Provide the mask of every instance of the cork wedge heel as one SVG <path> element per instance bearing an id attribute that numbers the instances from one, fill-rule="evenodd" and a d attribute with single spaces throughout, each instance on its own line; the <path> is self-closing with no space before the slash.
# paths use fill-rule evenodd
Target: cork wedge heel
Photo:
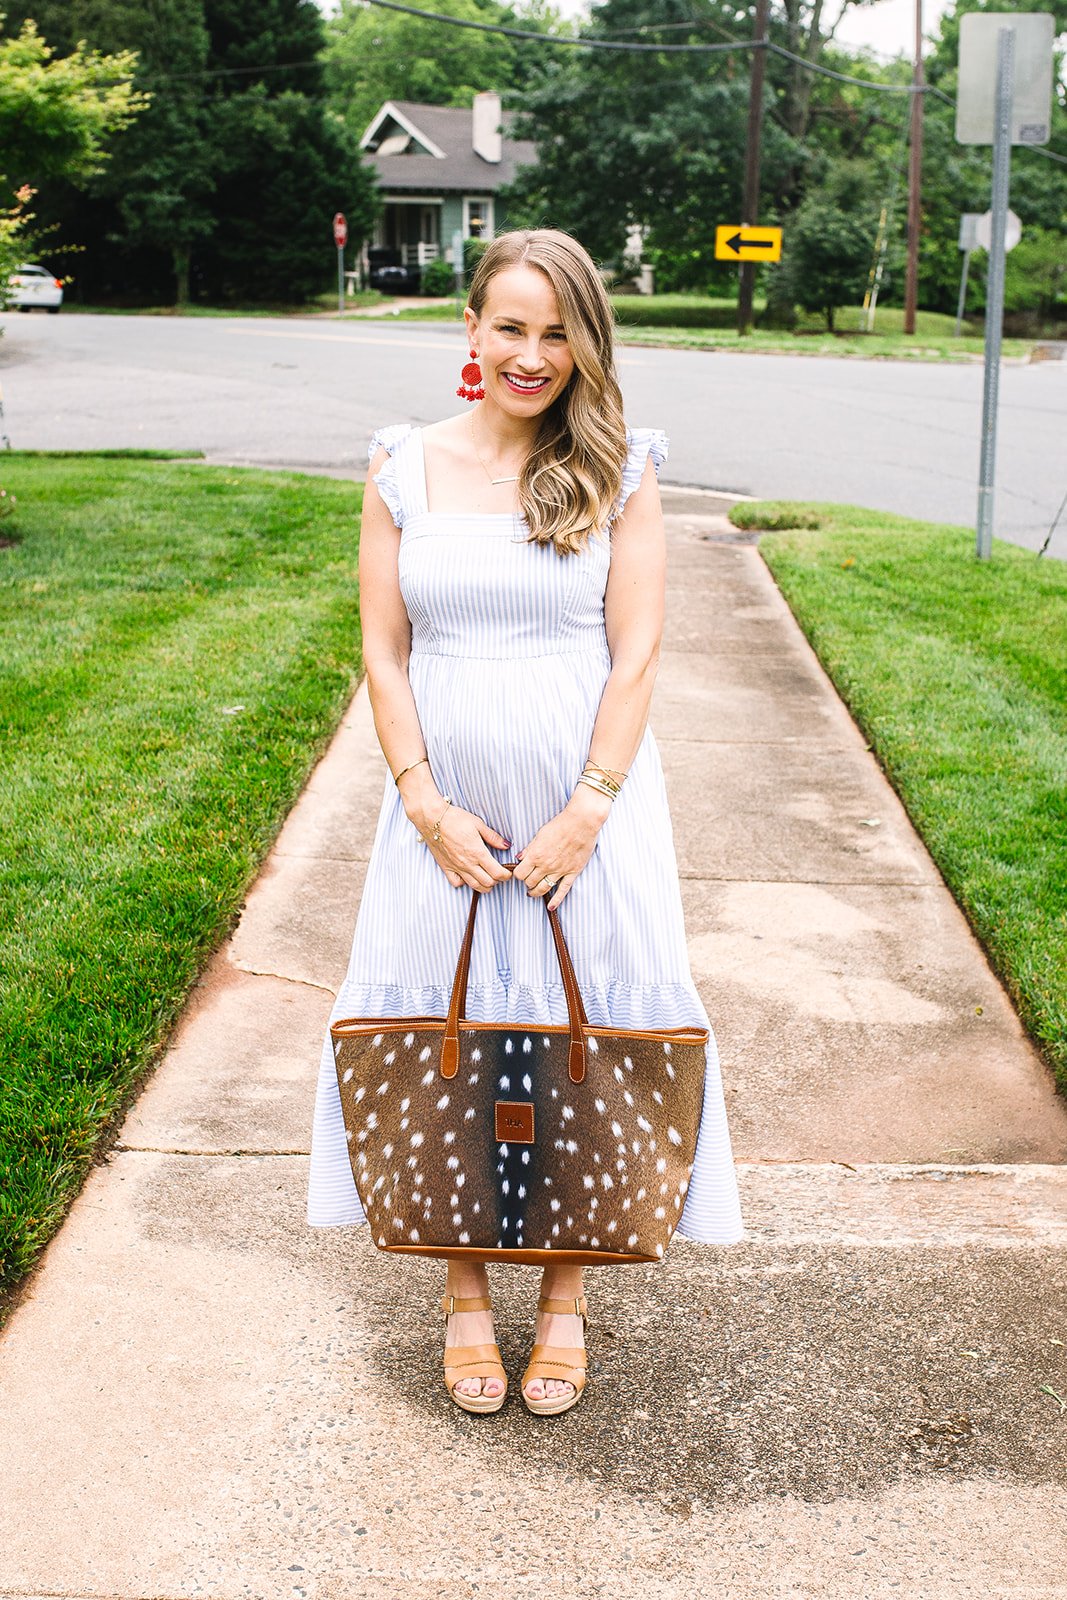
<path id="1" fill-rule="evenodd" d="M 486 1343 L 482 1345 L 445 1347 L 443 1354 L 445 1384 L 451 1399 L 460 1409 L 477 1414 L 490 1414 L 501 1410 L 507 1396 L 507 1376 L 497 1343 Z M 454 1313 L 492 1310 L 489 1295 L 463 1298 L 445 1294 L 440 1303 L 446 1321 Z M 470 1396 L 456 1392 L 456 1384 L 471 1378 L 500 1378 L 505 1387 L 499 1396 Z"/>
<path id="2" fill-rule="evenodd" d="M 586 1384 L 587 1354 L 583 1347 L 558 1347 L 539 1343 L 534 1345 L 529 1363 L 522 1377 L 521 1386 L 524 1402 L 529 1411 L 536 1415 L 559 1415 L 578 1404 Z M 554 1314 L 578 1315 L 582 1318 L 583 1330 L 588 1326 L 587 1303 L 584 1296 L 569 1299 L 547 1298 L 543 1296 L 538 1299 L 538 1310 Z M 568 1382 L 574 1386 L 574 1394 L 558 1397 L 530 1398 L 525 1394 L 526 1386 L 536 1379 Z"/>

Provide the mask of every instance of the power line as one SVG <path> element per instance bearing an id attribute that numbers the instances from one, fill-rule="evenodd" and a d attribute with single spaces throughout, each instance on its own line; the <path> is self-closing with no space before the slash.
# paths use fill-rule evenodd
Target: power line
<path id="1" fill-rule="evenodd" d="M 364 0 L 364 4 L 430 22 L 549 45 L 559 45 L 576 48 L 605 49 L 623 53 L 726 54 L 738 51 L 766 50 L 811 72 L 830 79 L 879 92 L 932 95 L 955 109 L 956 102 L 938 88 L 927 83 L 888 84 L 854 76 L 813 62 L 769 40 L 736 40 L 726 43 L 658 44 L 554 34 L 452 16 L 403 3 L 399 0 Z M 190 73 L 162 75 L 154 82 L 178 82 L 222 76 L 259 75 L 325 65 L 321 57 L 304 61 L 258 67 L 206 68 Z M 1059 164 L 1067 165 L 1067 158 L 1040 146 L 1021 145 L 1017 148 L 1030 150 Z M 643 27 L 699 26 L 704 19 L 695 19 L 692 24 L 647 24 Z"/>
<path id="2" fill-rule="evenodd" d="M 812 62 L 765 38 L 760 40 L 736 40 L 730 43 L 712 44 L 691 42 L 678 44 L 648 43 L 580 36 L 565 36 L 515 28 L 508 25 L 455 17 L 402 3 L 398 0 L 364 0 L 368 5 L 450 26 L 576 48 L 599 49 L 625 53 L 716 54 L 765 49 L 810 71 L 844 82 L 892 93 L 917 93 L 913 84 L 885 84 L 844 74 Z"/>
<path id="3" fill-rule="evenodd" d="M 902 84 L 888 84 L 860 78 L 831 69 L 812 62 L 767 40 L 764 47 L 781 58 L 789 60 L 813 72 L 835 80 L 885 92 L 910 94 L 928 92 L 925 85 L 917 86 L 910 82 Z"/>
<path id="4" fill-rule="evenodd" d="M 689 43 L 681 44 L 653 44 L 561 35 L 514 28 L 508 25 L 455 17 L 402 3 L 398 0 L 364 0 L 368 5 L 451 26 L 530 40 L 542 43 L 580 48 L 603 49 L 632 53 L 715 54 L 764 49 L 807 70 L 830 79 L 881 92 L 932 95 L 955 109 L 957 103 L 941 90 L 927 83 L 886 84 L 846 74 L 810 61 L 766 39 L 718 44 Z M 1020 145 L 1020 149 L 1030 150 L 1059 164 L 1067 165 L 1067 157 L 1035 145 Z M 652 27 L 680 26 L 684 24 L 651 24 Z M 698 26 L 699 18 L 690 25 Z"/>
<path id="5" fill-rule="evenodd" d="M 261 66 L 227 67 L 207 67 L 188 72 L 161 74 L 158 78 L 149 70 L 145 75 L 145 86 L 150 92 L 152 82 L 177 82 L 198 80 L 209 77 L 250 75 L 261 76 L 271 73 L 286 72 L 315 67 L 322 69 L 324 64 L 321 58 L 313 58 L 308 60 L 285 63 L 273 63 Z"/>
<path id="6" fill-rule="evenodd" d="M 927 83 L 887 84 L 846 74 L 810 61 L 766 39 L 719 44 L 688 43 L 684 44 L 652 44 L 551 34 L 514 28 L 508 25 L 454 17 L 401 3 L 397 0 L 364 0 L 369 5 L 450 26 L 576 48 L 596 48 L 632 53 L 716 54 L 764 49 L 807 70 L 830 79 L 881 92 L 925 95 L 931 94 L 955 109 L 956 102 L 941 90 Z M 1059 164 L 1067 165 L 1067 157 L 1035 145 L 1019 145 L 1019 149 L 1030 150 Z"/>
<path id="7" fill-rule="evenodd" d="M 725 52 L 738 47 L 732 44 L 654 44 L 556 34 L 516 28 L 506 24 L 483 22 L 434 12 L 401 3 L 397 0 L 366 0 L 367 4 L 422 19 L 477 31 L 504 35 L 510 37 L 577 48 L 602 49 L 633 53 L 694 53 L 707 54 Z"/>
<path id="8" fill-rule="evenodd" d="M 730 43 L 712 44 L 691 42 L 678 44 L 649 43 L 543 33 L 515 28 L 508 25 L 455 17 L 402 3 L 398 0 L 365 0 L 369 5 L 450 26 L 576 48 L 599 49 L 625 53 L 658 54 L 715 54 L 764 49 L 823 76 L 877 90 L 896 93 L 915 93 L 913 84 L 885 84 L 840 73 L 812 62 L 768 40 L 736 40 Z"/>

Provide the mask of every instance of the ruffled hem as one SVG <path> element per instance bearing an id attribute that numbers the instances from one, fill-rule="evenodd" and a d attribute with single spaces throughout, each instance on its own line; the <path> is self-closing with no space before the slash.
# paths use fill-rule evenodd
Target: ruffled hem
<path id="1" fill-rule="evenodd" d="M 706 1014 L 695 989 L 683 983 L 640 986 L 615 982 L 601 984 L 582 982 L 582 998 L 590 1025 L 639 1030 L 661 1027 L 708 1026 Z M 526 1024 L 567 1022 L 566 996 L 562 983 L 532 986 L 500 980 L 494 983 L 468 983 L 465 1021 Z M 331 1020 L 358 1016 L 391 1018 L 446 1017 L 452 991 L 442 985 L 410 988 L 389 984 L 346 983 L 338 993 Z"/>

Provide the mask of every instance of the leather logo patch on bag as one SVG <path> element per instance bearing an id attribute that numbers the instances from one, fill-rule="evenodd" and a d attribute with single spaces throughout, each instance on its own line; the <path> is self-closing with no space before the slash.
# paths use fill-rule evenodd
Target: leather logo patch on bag
<path id="1" fill-rule="evenodd" d="M 522 1143 L 531 1144 L 535 1143 L 534 1122 L 534 1105 L 529 1102 L 510 1102 L 497 1100 L 495 1104 L 495 1135 L 497 1143 Z"/>

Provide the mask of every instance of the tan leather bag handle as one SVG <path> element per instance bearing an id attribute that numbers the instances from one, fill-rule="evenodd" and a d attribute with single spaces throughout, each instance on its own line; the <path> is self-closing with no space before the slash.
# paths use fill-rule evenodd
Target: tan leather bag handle
<path id="1" fill-rule="evenodd" d="M 586 1044 L 583 1030 L 588 1023 L 578 983 L 556 910 L 548 909 L 546 896 L 545 901 L 566 996 L 570 1037 L 568 1065 L 570 1081 L 581 1084 L 586 1074 Z M 451 1079 L 457 1074 L 459 1063 L 459 1030 L 466 1008 L 467 987 L 475 922 L 480 895 L 480 891 L 473 891 L 470 909 L 452 989 L 441 1054 L 440 1071 L 442 1078 Z M 519 863 L 504 863 L 513 867 Z"/>

